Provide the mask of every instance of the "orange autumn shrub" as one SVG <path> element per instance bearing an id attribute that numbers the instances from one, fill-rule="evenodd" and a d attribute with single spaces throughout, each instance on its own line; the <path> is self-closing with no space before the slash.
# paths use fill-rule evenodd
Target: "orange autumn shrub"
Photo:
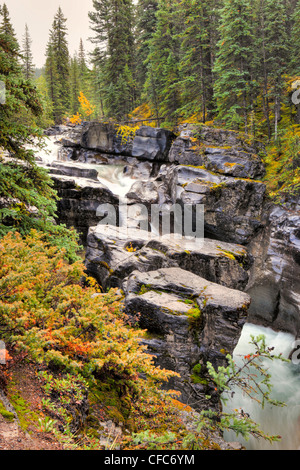
<path id="1" fill-rule="evenodd" d="M 0 242 L 0 336 L 18 351 L 26 352 L 29 358 L 44 367 L 65 374 L 71 374 L 95 381 L 102 377 L 109 377 L 132 387 L 137 395 L 147 386 L 166 380 L 174 374 L 154 366 L 152 358 L 140 344 L 140 339 L 143 334 L 142 330 L 130 328 L 126 317 L 120 309 L 120 296 L 113 290 L 105 294 L 101 293 L 94 281 L 86 277 L 84 264 L 78 261 L 72 264 L 67 263 L 64 258 L 64 252 L 43 242 L 42 237 L 38 232 L 34 231 L 24 239 L 17 233 L 6 235 Z M 139 379 L 142 373 L 147 380 Z"/>

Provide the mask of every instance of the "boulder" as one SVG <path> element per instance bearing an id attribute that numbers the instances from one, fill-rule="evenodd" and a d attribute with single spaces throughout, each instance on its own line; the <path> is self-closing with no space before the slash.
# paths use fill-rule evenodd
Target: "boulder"
<path id="1" fill-rule="evenodd" d="M 208 237 L 239 244 L 247 244 L 254 238 L 258 231 L 264 227 L 263 218 L 262 219 L 266 189 L 265 184 L 248 179 L 235 178 L 219 175 L 202 168 L 179 165 L 171 168 L 169 172 L 169 186 L 173 203 L 192 205 L 200 204 L 204 205 L 205 217 L 205 230 Z"/>
<path id="2" fill-rule="evenodd" d="M 249 144 L 245 144 L 245 137 L 240 137 L 236 132 L 219 129 L 213 129 L 202 127 L 193 128 L 181 132 L 180 136 L 176 138 L 171 147 L 168 159 L 170 163 L 185 165 L 202 166 L 207 169 L 225 175 L 241 178 L 259 179 L 263 177 L 265 173 L 264 166 L 261 155 L 265 153 L 264 147 L 260 144 L 255 143 Z"/>
<path id="3" fill-rule="evenodd" d="M 138 129 L 136 133 L 133 141 L 132 152 L 132 156 L 140 160 L 157 161 L 166 161 L 171 147 L 172 142 L 175 138 L 175 136 L 172 132 L 165 129 L 148 127 L 149 126 L 143 126 Z"/>
<path id="4" fill-rule="evenodd" d="M 132 139 L 122 139 L 121 133 L 119 134 L 115 124 L 112 122 L 86 122 L 82 127 L 80 146 L 85 149 L 92 150 L 105 153 L 105 154 L 122 155 L 131 155 Z"/>
<path id="5" fill-rule="evenodd" d="M 134 271 L 124 283 L 123 288 L 126 294 L 125 299 L 125 311 L 129 317 L 138 318 L 140 327 L 147 330 L 153 337 L 145 342 L 160 366 L 180 373 L 180 378 L 173 379 L 169 385 L 181 392 L 181 400 L 197 409 L 208 407 L 207 401 L 204 397 L 212 392 L 211 385 L 206 374 L 206 361 L 212 362 L 215 367 L 226 364 L 225 354 L 233 352 L 238 340 L 243 325 L 246 320 L 250 299 L 249 295 L 208 281 L 190 272 L 177 268 L 163 268 L 149 272 Z"/>
<path id="6" fill-rule="evenodd" d="M 143 272 L 151 271 L 164 267 L 179 267 L 185 270 L 199 275 L 204 278 L 228 287 L 241 290 L 246 287 L 248 280 L 248 270 L 251 264 L 251 259 L 243 246 L 206 239 L 198 241 L 194 241 L 184 237 L 177 238 L 171 235 L 156 236 L 134 227 L 134 220 L 127 230 L 109 225 L 100 225 L 90 228 L 87 239 L 87 247 L 85 260 L 87 271 L 96 278 L 101 285 L 106 289 L 110 287 L 121 287 L 124 279 L 132 272 L 136 270 Z"/>
<path id="7" fill-rule="evenodd" d="M 98 181 L 91 179 L 80 177 L 74 177 L 56 174 L 52 174 L 51 177 L 54 183 L 54 188 L 57 192 L 59 199 L 57 206 L 57 221 L 69 227 L 73 227 L 78 233 L 82 244 L 85 245 L 89 227 L 98 224 L 102 218 L 96 213 L 100 204 L 112 204 L 117 210 L 119 203 L 119 198 L 114 195 L 110 190 Z"/>
<path id="8" fill-rule="evenodd" d="M 98 175 L 98 171 L 93 167 L 89 167 L 88 165 L 76 163 L 58 162 L 53 162 L 46 167 L 49 171 L 49 175 L 63 175 L 72 177 L 81 178 L 91 179 L 97 182 Z"/>

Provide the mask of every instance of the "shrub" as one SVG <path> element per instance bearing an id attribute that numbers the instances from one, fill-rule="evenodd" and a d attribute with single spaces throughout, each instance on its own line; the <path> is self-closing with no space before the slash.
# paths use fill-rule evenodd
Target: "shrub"
<path id="1" fill-rule="evenodd" d="M 19 233 L 9 233 L 0 241 L 0 333 L 2 338 L 18 351 L 22 351 L 46 373 L 43 377 L 46 388 L 49 383 L 45 377 L 50 374 L 60 377 L 60 393 L 69 396 L 66 390 L 76 391 L 77 384 L 87 392 L 88 383 L 101 386 L 103 382 L 110 381 L 118 392 L 120 399 L 126 399 L 129 404 L 148 390 L 157 388 L 157 383 L 168 379 L 175 374 L 155 367 L 152 358 L 140 343 L 140 339 L 144 331 L 130 328 L 120 306 L 120 298 L 114 289 L 104 294 L 100 292 L 94 280 L 86 277 L 83 263 L 79 261 L 70 264 L 65 261 L 64 251 L 45 243 L 41 233 L 33 231 L 23 239 Z M 52 392 L 56 382 L 53 378 L 51 382 Z"/>

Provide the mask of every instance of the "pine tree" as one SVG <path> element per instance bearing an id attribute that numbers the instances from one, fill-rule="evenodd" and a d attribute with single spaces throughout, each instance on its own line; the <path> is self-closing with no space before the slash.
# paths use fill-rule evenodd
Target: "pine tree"
<path id="1" fill-rule="evenodd" d="M 96 45 L 93 57 L 94 63 L 100 72 L 101 82 L 101 92 L 106 113 L 108 117 L 112 117 L 119 120 L 124 118 L 134 107 L 136 100 L 136 94 L 135 73 L 134 68 L 135 62 L 134 39 L 133 31 L 134 23 L 133 5 L 132 0 L 113 0 L 109 2 L 106 0 L 93 0 L 93 4 L 95 11 L 88 13 L 93 25 L 92 28 L 96 35 L 92 40 Z"/>
<path id="2" fill-rule="evenodd" d="M 223 4 L 224 5 L 220 12 L 221 16 L 220 25 L 220 39 L 218 45 L 218 49 L 214 71 L 216 75 L 215 90 L 214 89 L 218 116 L 225 124 L 238 129 L 243 129 L 247 134 L 249 131 L 249 117 L 253 107 L 253 89 L 252 72 L 253 68 L 255 51 L 254 46 L 254 26 L 252 5 L 250 0 L 225 0 Z"/>
<path id="3" fill-rule="evenodd" d="M 49 89 L 49 94 L 51 97 L 53 104 L 54 121 L 58 123 L 61 122 L 65 113 L 69 111 L 70 101 L 70 66 L 67 36 L 66 20 L 60 7 L 56 15 L 55 15 L 49 37 L 46 53 L 46 73 Z"/>
<path id="4" fill-rule="evenodd" d="M 140 92 L 142 93 L 146 80 L 147 72 L 147 61 L 150 51 L 150 42 L 156 29 L 157 21 L 158 0 L 139 0 L 137 6 L 137 18 L 136 33 L 137 41 L 136 39 L 137 47 L 137 80 Z"/>
<path id="5" fill-rule="evenodd" d="M 23 39 L 22 61 L 22 66 L 24 75 L 26 79 L 31 79 L 35 76 L 34 75 L 35 68 L 33 64 L 33 56 L 31 51 L 31 47 L 32 41 L 29 33 L 29 29 L 27 23 L 25 26 L 25 33 Z"/>
<path id="6" fill-rule="evenodd" d="M 214 12 L 213 6 L 211 1 L 194 0 L 182 0 L 181 6 L 185 27 L 181 35 L 182 40 L 181 47 L 181 57 L 180 68 L 182 88 L 182 101 L 184 104 L 181 110 L 181 114 L 188 117 L 194 114 L 200 115 L 201 113 L 203 122 L 212 118 L 213 107 L 213 73 L 212 69 L 215 51 L 214 34 L 212 27 L 215 28 L 215 24 L 212 20 L 212 15 Z"/>
<path id="7" fill-rule="evenodd" d="M 157 28 L 149 44 L 150 51 L 147 61 L 148 68 L 146 85 L 146 91 L 157 114 L 165 118 L 164 125 L 171 126 L 176 123 L 177 117 L 177 112 L 180 107 L 179 65 L 180 59 L 180 44 L 179 35 L 182 26 L 180 17 L 178 13 L 179 1 L 171 2 L 167 0 L 159 0 L 157 15 Z"/>
<path id="8" fill-rule="evenodd" d="M 286 25 L 287 24 L 284 6 L 280 0 L 261 0 L 261 14 L 264 18 L 264 23 L 261 32 L 264 36 L 264 59 L 265 93 L 267 94 L 269 102 L 273 100 L 274 126 L 274 137 L 277 138 L 278 134 L 278 126 L 281 115 L 281 103 L 284 85 L 284 75 L 287 71 L 289 58 L 288 37 Z"/>

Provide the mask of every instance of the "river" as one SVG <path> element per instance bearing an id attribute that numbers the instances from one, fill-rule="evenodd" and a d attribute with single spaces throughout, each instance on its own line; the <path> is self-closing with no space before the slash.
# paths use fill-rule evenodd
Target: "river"
<path id="1" fill-rule="evenodd" d="M 248 450 L 300 450 L 300 366 L 292 362 L 283 362 L 279 360 L 270 361 L 266 360 L 265 365 L 271 374 L 273 387 L 272 394 L 272 398 L 279 400 L 284 402 L 286 406 L 282 407 L 266 404 L 263 410 L 259 404 L 258 404 L 237 390 L 233 397 L 224 408 L 224 411 L 229 412 L 235 409 L 241 409 L 250 415 L 251 419 L 260 424 L 260 428 L 266 433 L 270 435 L 279 435 L 282 437 L 280 441 L 272 444 L 267 441 L 251 437 L 247 442 L 241 437 L 237 437 L 232 433 L 225 433 L 225 439 L 229 441 L 237 441 L 244 445 Z M 272 329 L 247 323 L 244 327 L 239 341 L 233 355 L 236 362 L 239 363 L 242 357 L 252 352 L 249 343 L 252 335 L 256 337 L 261 334 L 265 336 L 267 346 L 274 347 L 274 354 L 282 353 L 283 357 L 288 358 L 293 348 L 294 338 L 292 335 L 281 332 L 275 332 Z"/>

